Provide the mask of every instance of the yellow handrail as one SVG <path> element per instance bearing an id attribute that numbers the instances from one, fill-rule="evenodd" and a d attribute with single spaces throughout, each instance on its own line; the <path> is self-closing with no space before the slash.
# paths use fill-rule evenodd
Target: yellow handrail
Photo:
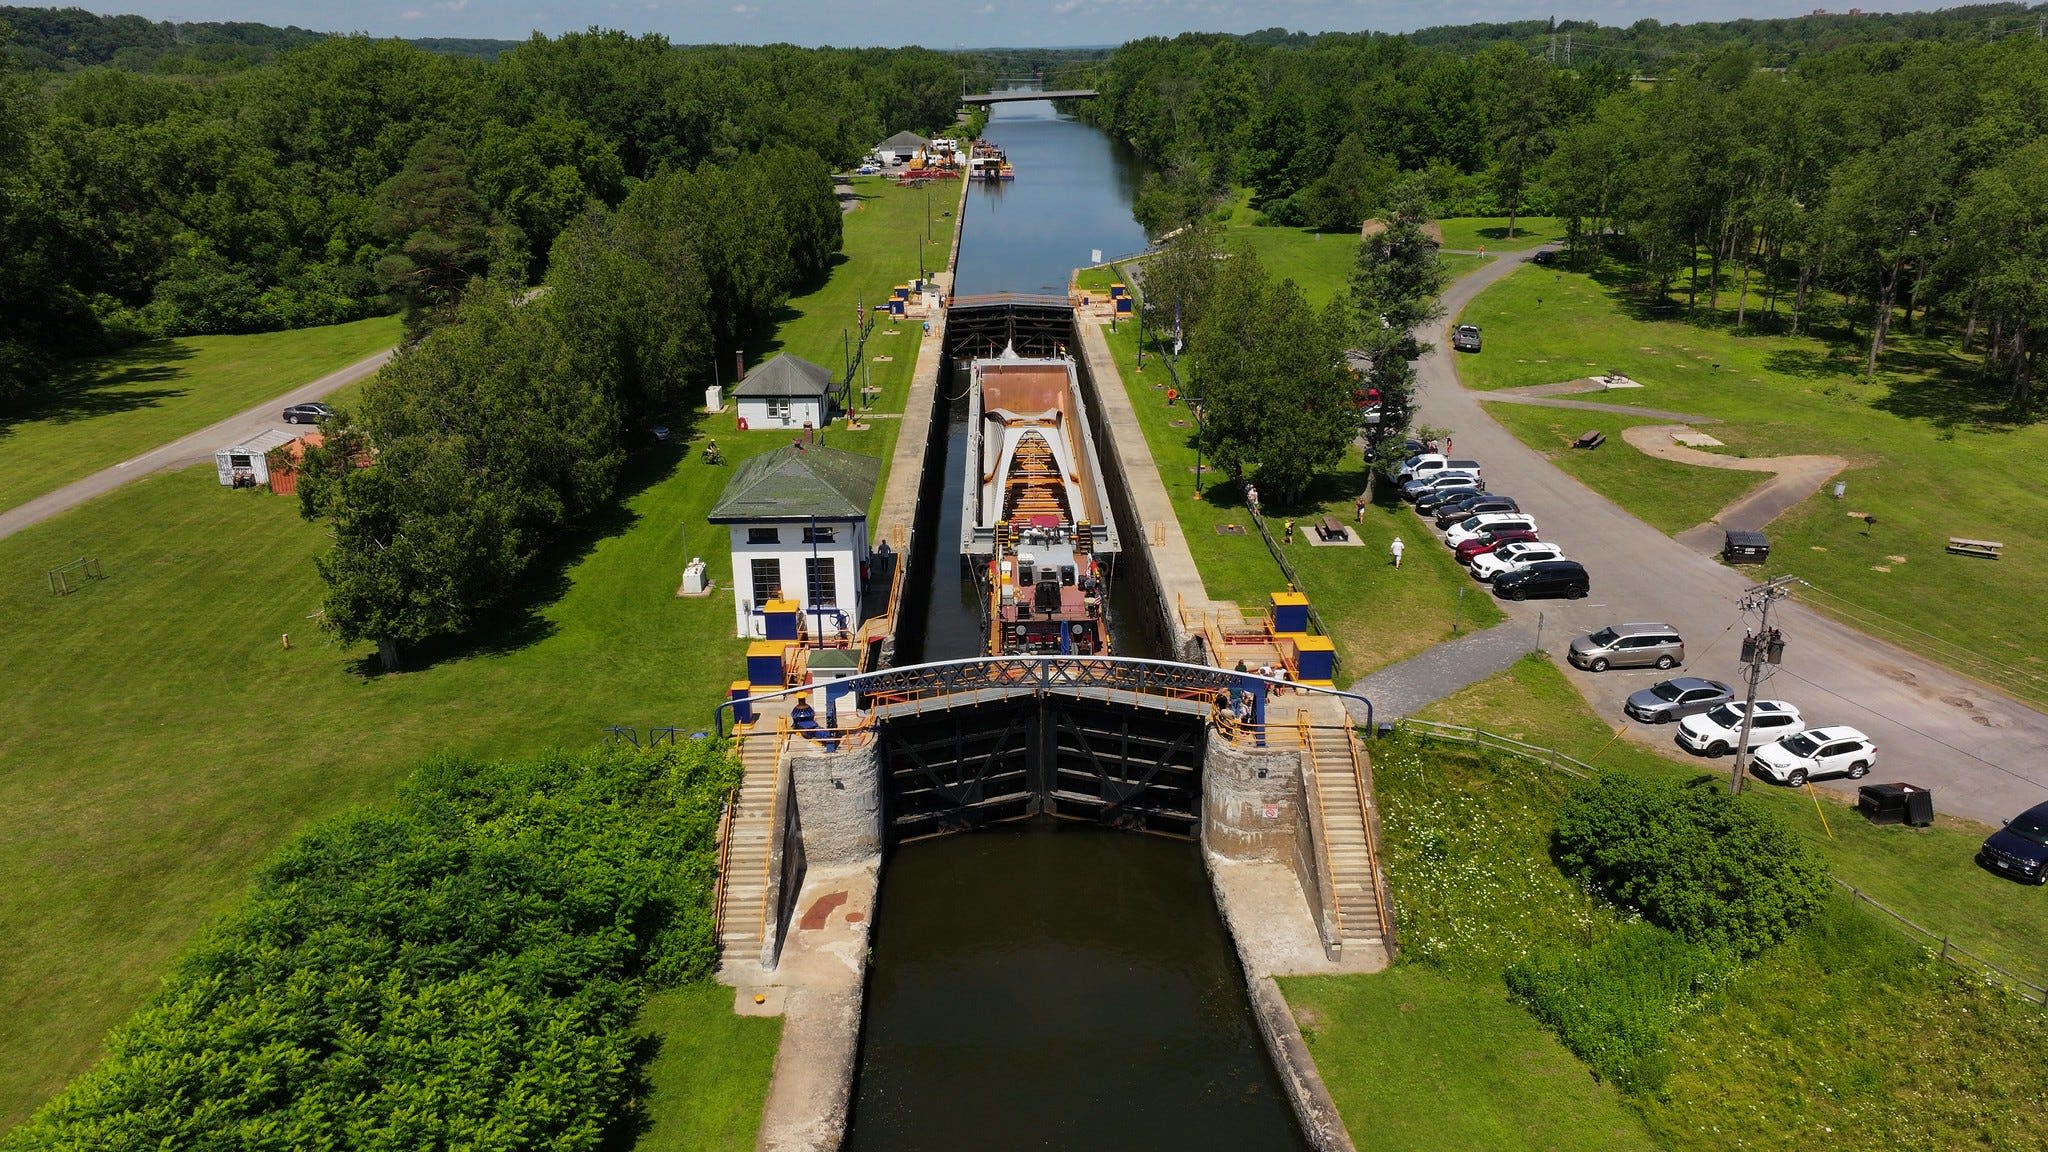
<path id="1" fill-rule="evenodd" d="M 764 856 L 760 918 L 762 941 L 766 944 L 769 921 L 769 902 L 772 891 L 770 879 L 775 856 L 775 840 L 777 836 L 777 822 L 782 794 L 781 788 L 783 756 L 790 734 L 790 726 L 787 718 L 779 718 L 776 739 L 774 743 L 771 785 L 771 801 L 768 829 L 769 840 Z"/>
<path id="2" fill-rule="evenodd" d="M 1346 735 L 1359 802 L 1361 819 L 1378 909 L 1382 939 L 1391 950 L 1395 942 L 1391 908 L 1383 870 L 1380 864 L 1376 840 L 1375 819 L 1375 805 L 1368 802 L 1369 791 L 1365 778 L 1362 752 L 1355 730 L 1347 729 Z"/>
<path id="3" fill-rule="evenodd" d="M 1316 780 L 1313 789 L 1323 834 L 1320 838 L 1322 869 L 1332 904 L 1340 947 L 1344 934 L 1344 915 L 1329 844 L 1329 824 L 1320 780 Z M 1315 771 L 1313 738 L 1307 710 L 1297 710 L 1297 722 L 1302 748 L 1307 753 L 1308 767 L 1312 775 Z"/>
<path id="4" fill-rule="evenodd" d="M 713 940 L 722 946 L 722 932 L 724 917 L 724 899 L 726 893 L 733 832 L 740 791 L 737 787 L 728 792 L 720 823 L 720 841 L 713 895 L 714 925 Z"/>

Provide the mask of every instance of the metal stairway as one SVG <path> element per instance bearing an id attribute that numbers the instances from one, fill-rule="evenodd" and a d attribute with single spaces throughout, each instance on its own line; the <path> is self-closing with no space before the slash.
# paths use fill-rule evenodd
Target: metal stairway
<path id="1" fill-rule="evenodd" d="M 1309 726 L 1307 709 L 1300 730 L 1310 762 L 1326 840 L 1322 847 L 1322 861 L 1336 901 L 1339 938 L 1347 948 L 1364 944 L 1383 946 L 1391 943 L 1389 916 L 1384 904 L 1384 886 L 1377 842 L 1376 815 L 1367 758 L 1340 704 L 1318 700 L 1314 727 Z"/>
<path id="2" fill-rule="evenodd" d="M 771 843 L 774 825 L 781 754 L 786 740 L 783 734 L 764 725 L 741 737 L 739 752 L 744 774 L 734 802 L 719 881 L 718 934 L 720 972 L 733 972 L 741 966 L 759 967 L 763 943 Z"/>

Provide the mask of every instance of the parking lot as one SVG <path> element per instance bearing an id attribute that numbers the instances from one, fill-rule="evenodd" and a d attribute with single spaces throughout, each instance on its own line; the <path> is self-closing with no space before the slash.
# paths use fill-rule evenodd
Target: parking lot
<path id="1" fill-rule="evenodd" d="M 1572 639 L 1609 623 L 1655 621 L 1674 625 L 1686 641 L 1684 672 L 1741 684 L 1742 620 L 1736 604 L 1745 589 L 1769 576 L 1797 575 L 1796 557 L 1774 556 L 1766 567 L 1731 569 L 1663 535 L 1559 470 L 1493 421 L 1478 400 L 1459 386 L 1446 332 L 1462 306 L 1487 285 L 1520 266 L 1518 257 L 1502 258 L 1457 282 L 1446 295 L 1446 328 L 1434 334 L 1435 350 L 1419 364 L 1419 422 L 1453 429 L 1458 455 L 1482 461 L 1488 490 L 1513 496 L 1538 521 L 1543 540 L 1557 542 L 1592 575 L 1590 597 L 1503 604 L 1513 620 L 1533 634 L 1541 623 L 1541 643 L 1602 718 L 1618 726 L 1627 694 L 1677 673 L 1648 669 L 1589 673 L 1565 666 L 1564 654 Z M 1907 781 L 1933 788 L 1937 811 L 1995 824 L 2048 797 L 2048 717 L 1913 655 L 1783 599 L 1774 608 L 1772 620 L 1788 641 L 1784 661 L 1765 682 L 1758 697 L 1786 699 L 1799 707 L 1808 725 L 1852 725 L 1875 740 L 1879 756 L 1869 781 Z M 1629 738 L 1670 749 L 1674 726 L 1631 725 Z M 1815 784 L 1853 794 L 1856 783 L 1838 779 Z M 1702 770 L 1726 773 L 1729 761 L 1700 759 Z M 1512 354 L 1490 343 L 1481 355 Z M 1630 451 L 1625 444 L 1609 444 L 1600 451 Z"/>

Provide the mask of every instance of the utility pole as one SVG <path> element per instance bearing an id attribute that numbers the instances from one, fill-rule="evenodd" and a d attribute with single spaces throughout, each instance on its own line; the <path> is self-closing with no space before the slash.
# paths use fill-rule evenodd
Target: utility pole
<path id="1" fill-rule="evenodd" d="M 1770 625 L 1771 606 L 1789 593 L 1789 587 L 1799 579 L 1787 574 L 1746 590 L 1739 604 L 1743 612 L 1760 611 L 1760 620 L 1756 629 L 1745 637 L 1742 648 L 1742 658 L 1747 667 L 1747 693 L 1730 782 L 1731 794 L 1740 794 L 1750 760 L 1750 735 L 1758 689 L 1766 664 L 1777 664 L 1782 662 L 1783 641 Z"/>

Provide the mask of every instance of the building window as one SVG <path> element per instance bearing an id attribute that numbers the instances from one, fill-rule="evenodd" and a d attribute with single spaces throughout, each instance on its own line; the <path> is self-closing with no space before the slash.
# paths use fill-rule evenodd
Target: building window
<path id="1" fill-rule="evenodd" d="M 748 537 L 747 541 L 750 545 L 779 544 L 779 530 L 772 527 L 764 528 L 751 526 L 748 530 Z"/>
<path id="2" fill-rule="evenodd" d="M 757 605 L 769 600 L 780 599 L 782 594 L 781 561 L 776 558 L 757 558 L 752 561 L 752 575 L 753 597 Z"/>
<path id="3" fill-rule="evenodd" d="M 785 397 L 777 397 L 767 400 L 767 410 L 769 417 L 787 423 L 791 414 L 791 401 Z"/>
<path id="4" fill-rule="evenodd" d="M 827 525 L 817 525 L 804 528 L 804 544 L 830 544 L 835 542 L 836 527 Z"/>
<path id="5" fill-rule="evenodd" d="M 248 454 L 230 454 L 230 468 L 241 469 L 250 469 L 253 465 L 253 456 Z"/>
<path id="6" fill-rule="evenodd" d="M 836 584 L 836 566 L 831 558 L 805 558 L 808 607 L 837 607 Z"/>

